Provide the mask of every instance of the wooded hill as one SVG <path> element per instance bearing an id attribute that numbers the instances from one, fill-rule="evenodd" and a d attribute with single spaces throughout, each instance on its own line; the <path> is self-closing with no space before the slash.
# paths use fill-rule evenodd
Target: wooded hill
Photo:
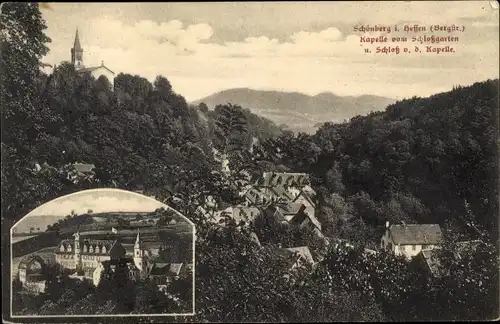
<path id="1" fill-rule="evenodd" d="M 166 202 L 196 223 L 196 316 L 177 320 L 200 322 L 290 321 L 451 320 L 465 320 L 498 317 L 498 195 L 497 134 L 498 80 L 490 80 L 426 98 L 411 98 L 391 105 L 384 111 L 356 117 L 344 124 L 326 123 L 313 135 L 282 132 L 270 122 L 254 117 L 237 105 L 223 105 L 209 113 L 205 107 L 189 106 L 182 96 L 174 92 L 167 78 L 158 76 L 153 84 L 139 76 L 119 74 L 112 92 L 107 80 L 78 75 L 70 64 L 61 64 L 50 77 L 39 72 L 40 59 L 47 53 L 45 27 L 37 3 L 9 3 L 2 6 L 1 100 L 2 104 L 2 228 L 8 229 L 16 220 L 47 201 L 85 188 L 112 187 L 134 190 L 138 187 Z M 317 219 L 321 220 L 326 236 L 346 238 L 360 245 L 376 245 L 380 240 L 380 231 L 385 221 L 441 223 L 450 246 L 459 239 L 481 238 L 484 242 L 478 253 L 463 259 L 443 259 L 445 274 L 442 278 L 422 278 L 422 274 L 411 269 L 406 261 L 384 252 L 368 259 L 356 251 L 330 251 L 313 272 L 301 271 L 290 276 L 288 262 L 253 244 L 248 233 L 231 226 L 222 229 L 195 216 L 193 209 L 211 195 L 217 202 L 238 203 L 238 186 L 234 180 L 241 170 L 256 174 L 274 169 L 310 173 L 314 189 L 320 194 Z M 73 162 L 93 163 L 96 167 L 96 178 L 74 184 L 60 167 Z M 227 177 L 213 153 L 214 148 L 228 155 L 233 173 Z M 8 259 L 9 231 L 3 230 L 2 264 Z M 106 311 L 121 303 L 106 295 Z M 141 313 L 154 312 L 149 302 L 142 302 Z M 49 314 L 59 308 L 49 303 L 44 309 Z M 34 170 L 35 163 L 49 163 L 40 170 Z M 35 304 L 30 311 L 37 312 L 43 304 Z M 82 301 L 93 310 L 92 302 Z M 296 236 L 285 234 L 287 241 Z M 287 244 L 300 244 L 299 240 Z M 9 306 L 5 298 L 6 313 Z"/>

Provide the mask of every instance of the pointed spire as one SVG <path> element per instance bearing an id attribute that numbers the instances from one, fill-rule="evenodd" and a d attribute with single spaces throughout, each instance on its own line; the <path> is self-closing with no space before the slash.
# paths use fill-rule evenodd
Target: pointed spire
<path id="1" fill-rule="evenodd" d="M 139 230 L 138 230 L 135 244 L 138 245 L 140 244 L 140 234 Z"/>
<path id="2" fill-rule="evenodd" d="M 76 51 L 81 51 L 82 49 L 80 44 L 78 28 L 77 26 L 76 33 L 74 43 L 73 49 Z"/>

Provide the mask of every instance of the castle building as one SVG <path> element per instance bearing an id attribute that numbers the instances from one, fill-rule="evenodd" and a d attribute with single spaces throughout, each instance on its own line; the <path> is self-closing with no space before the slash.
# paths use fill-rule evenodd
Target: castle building
<path id="1" fill-rule="evenodd" d="M 58 245 L 55 252 L 55 258 L 56 262 L 65 268 L 70 269 L 82 274 L 85 278 L 92 278 L 94 271 L 98 266 L 100 262 L 111 260 L 115 260 L 125 257 L 126 251 L 118 240 L 114 239 L 105 240 L 87 239 L 82 238 L 79 232 L 78 232 L 73 235 L 75 239 L 66 239 L 61 241 Z"/>
<path id="2" fill-rule="evenodd" d="M 190 266 L 186 264 L 166 262 L 162 258 L 158 253 L 160 249 L 148 249 L 141 240 L 140 234 L 138 231 L 134 246 L 132 258 L 126 255 L 126 250 L 122 245 L 119 239 L 102 240 L 82 238 L 79 231 L 73 235 L 75 239 L 65 239 L 60 242 L 55 251 L 55 261 L 64 268 L 75 271 L 73 278 L 88 279 L 92 281 L 96 287 L 104 277 L 112 277 L 116 274 L 118 270 L 123 271 L 133 280 L 151 278 L 158 286 L 167 284 L 174 278 L 178 276 Z M 26 277 L 25 273 L 21 274 Z"/>
<path id="3" fill-rule="evenodd" d="M 83 57 L 84 50 L 83 49 L 80 42 L 78 28 L 76 32 L 73 48 L 71 48 L 71 62 L 75 68 L 77 72 L 82 73 L 90 73 L 96 80 L 103 76 L 107 78 L 111 85 L 113 90 L 114 84 L 115 73 L 104 65 L 104 61 L 101 61 L 101 66 L 89 67 L 85 67 Z"/>
<path id="4" fill-rule="evenodd" d="M 112 277 L 119 270 L 126 271 L 132 280 L 143 279 L 149 278 L 161 288 L 168 284 L 172 279 L 177 277 L 190 266 L 182 263 L 175 263 L 165 262 L 160 255 L 154 252 L 159 250 L 152 249 L 148 249 L 144 246 L 140 236 L 140 232 L 138 232 L 135 242 L 133 252 L 133 257 L 123 257 L 119 259 L 113 259 L 100 262 L 93 274 L 93 282 L 95 286 L 98 286 L 103 277 Z"/>

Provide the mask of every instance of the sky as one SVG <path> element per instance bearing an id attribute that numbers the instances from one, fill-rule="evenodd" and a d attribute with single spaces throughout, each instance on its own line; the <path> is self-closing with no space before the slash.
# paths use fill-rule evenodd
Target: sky
<path id="1" fill-rule="evenodd" d="M 354 95 L 373 94 L 398 99 L 415 96 L 426 96 L 451 89 L 456 85 L 465 85 L 499 77 L 499 9 L 496 1 L 348 1 L 344 2 L 243 2 L 209 3 L 56 3 L 41 11 L 48 27 L 45 33 L 53 40 L 49 45 L 50 53 L 42 60 L 50 65 L 70 60 L 70 50 L 78 27 L 86 66 L 100 65 L 102 61 L 113 71 L 140 75 L 152 81 L 159 74 L 168 78 L 176 92 L 193 101 L 225 89 L 238 88 L 302 92 L 311 95 L 327 91 L 340 95 Z M 425 53 L 426 45 L 439 46 L 435 44 L 411 43 L 411 37 L 424 36 L 457 36 L 458 42 L 438 44 L 454 46 L 455 53 Z M 391 26 L 391 32 L 359 32 L 354 29 L 360 26 Z M 430 31 L 433 25 L 466 27 L 462 32 Z M 374 37 L 388 35 L 388 42 L 369 44 L 360 41 L 360 37 Z M 400 54 L 374 53 L 377 46 L 394 47 L 400 45 Z M 417 33 L 401 31 L 404 26 L 425 26 L 428 30 Z M 392 42 L 392 37 L 407 36 L 408 42 Z M 412 53 L 402 53 L 402 47 L 408 47 Z M 421 50 L 418 54 L 413 52 L 416 44 Z M 395 24 L 401 30 L 394 32 Z M 368 47 L 373 53 L 364 53 Z"/>
<path id="2" fill-rule="evenodd" d="M 160 207 L 168 208 L 169 207 L 151 198 L 139 194 L 118 189 L 95 189 L 82 191 L 55 199 L 44 204 L 35 209 L 22 218 L 14 227 L 19 232 L 29 231 L 30 227 L 39 227 L 45 231 L 46 225 L 54 223 L 68 215 L 74 210 L 76 214 L 81 214 L 85 213 L 91 208 L 93 213 L 110 212 L 151 212 Z"/>

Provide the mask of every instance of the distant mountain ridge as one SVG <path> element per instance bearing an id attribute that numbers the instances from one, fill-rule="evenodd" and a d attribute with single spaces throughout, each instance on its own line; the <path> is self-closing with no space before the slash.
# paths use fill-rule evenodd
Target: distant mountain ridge
<path id="1" fill-rule="evenodd" d="M 215 93 L 207 97 L 191 102 L 194 104 L 205 103 L 211 110 L 217 105 L 230 103 L 239 105 L 244 108 L 248 108 L 253 112 L 271 120 L 279 125 L 286 124 L 291 130 L 311 132 L 315 130 L 318 123 L 329 122 L 340 122 L 358 115 L 365 115 L 373 111 L 383 110 L 390 104 L 395 103 L 395 99 L 372 95 L 350 96 L 339 96 L 329 92 L 323 92 L 314 96 L 296 92 L 287 92 L 264 90 L 256 90 L 245 88 L 234 88 Z"/>

